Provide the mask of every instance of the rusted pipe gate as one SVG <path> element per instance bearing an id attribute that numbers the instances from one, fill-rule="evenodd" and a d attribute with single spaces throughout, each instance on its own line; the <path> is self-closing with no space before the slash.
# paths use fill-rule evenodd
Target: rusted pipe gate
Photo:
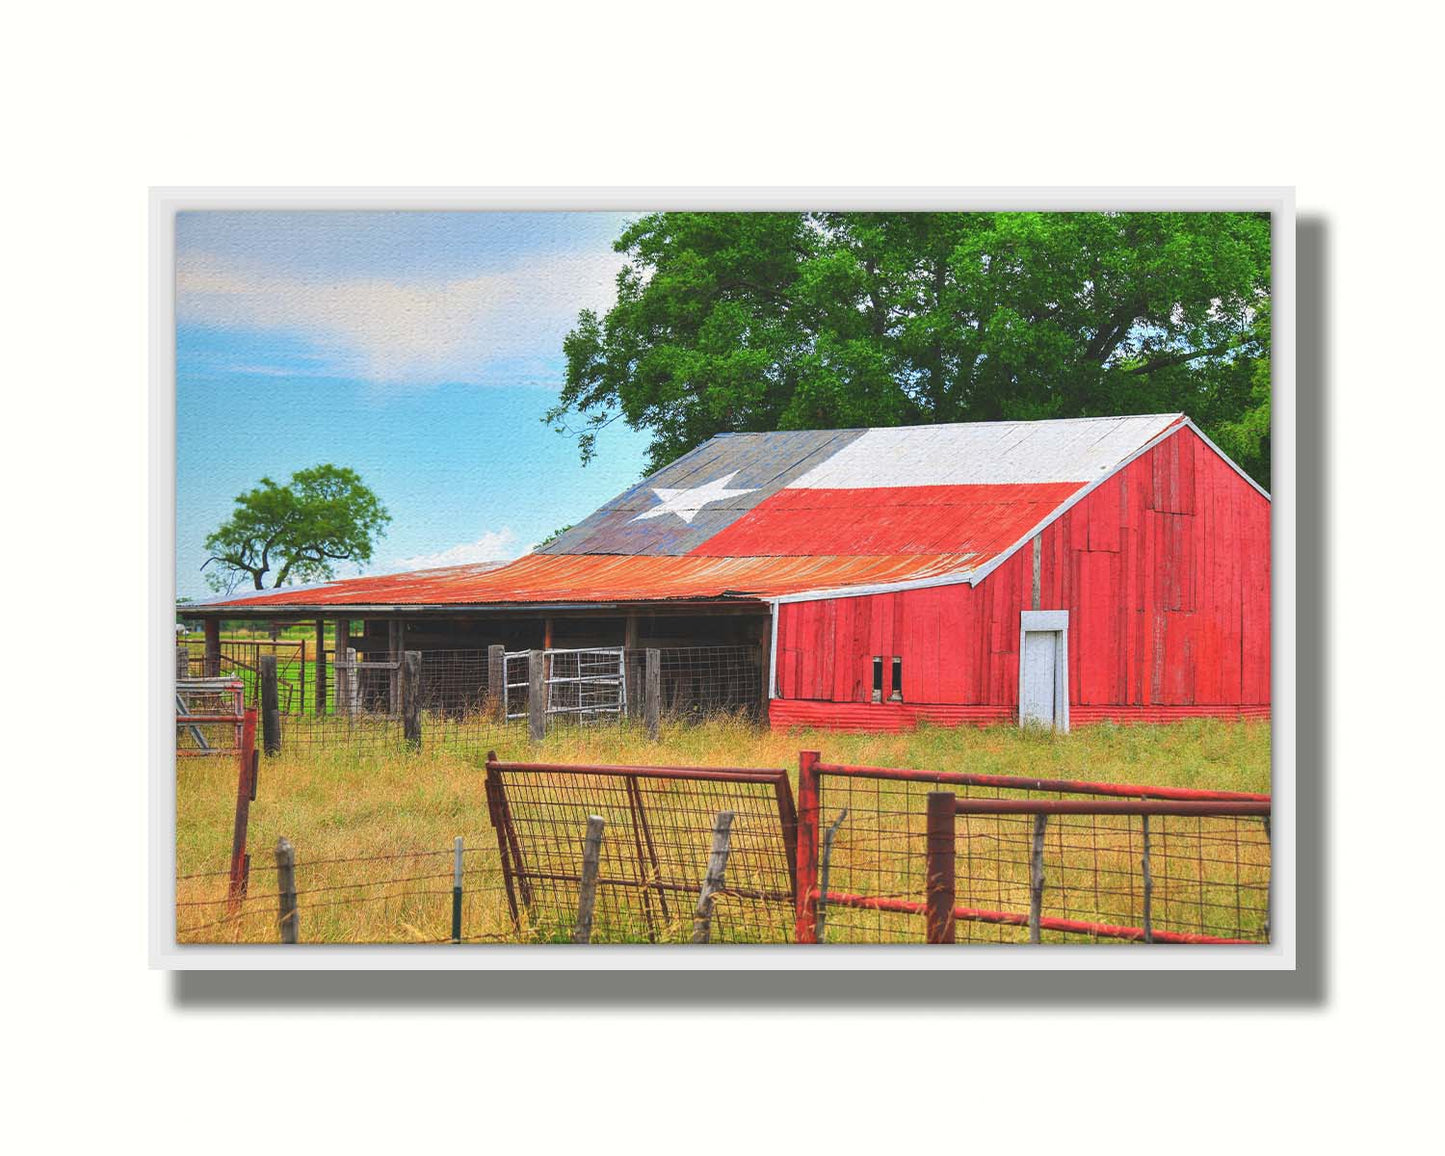
<path id="1" fill-rule="evenodd" d="M 1270 795 L 1154 786 L 823 763 L 819 752 L 803 751 L 799 757 L 798 805 L 798 896 L 794 935 L 797 942 L 815 942 L 820 893 L 817 870 L 821 819 L 832 812 L 824 798 L 829 780 L 917 783 L 964 790 L 976 788 L 1084 796 L 1078 799 L 979 799 L 954 796 L 952 791 L 931 792 L 926 814 L 924 884 L 918 899 L 828 891 L 826 905 L 924 917 L 926 942 L 953 942 L 957 920 L 1023 926 L 1076 933 L 1119 939 L 1164 942 L 1246 942 L 1208 936 L 1039 916 L 1036 900 L 1030 913 L 957 907 L 953 904 L 955 847 L 954 818 L 957 814 L 1081 815 L 1182 815 L 1269 818 Z"/>
<path id="2" fill-rule="evenodd" d="M 795 905 L 798 820 L 788 776 L 784 770 L 763 769 L 503 762 L 488 754 L 486 786 L 488 813 L 497 835 L 505 892 L 515 926 L 521 931 L 525 915 L 534 925 L 572 918 L 582 880 L 578 855 L 588 815 L 605 815 L 610 850 L 597 878 L 598 897 L 636 896 L 649 941 L 658 941 L 674 928 L 691 935 L 694 907 L 704 888 L 707 857 L 717 810 L 735 812 L 734 838 L 746 845 L 751 876 L 734 878 L 722 894 L 751 902 L 763 912 L 773 912 L 764 931 L 784 940 Z"/>

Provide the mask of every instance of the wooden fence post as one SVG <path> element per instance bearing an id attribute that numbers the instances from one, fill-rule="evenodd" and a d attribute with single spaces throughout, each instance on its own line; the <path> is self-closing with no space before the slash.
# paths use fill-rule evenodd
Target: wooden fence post
<path id="1" fill-rule="evenodd" d="M 819 785 L 816 767 L 821 757 L 817 751 L 800 751 L 799 756 L 796 844 L 796 885 L 794 938 L 797 943 L 816 943 L 816 918 L 819 808 Z"/>
<path id="2" fill-rule="evenodd" d="M 590 942 L 600 864 L 600 850 L 605 820 L 600 816 L 592 815 L 588 819 L 584 840 L 582 866 L 580 878 L 578 912 L 572 939 L 572 943 L 585 944 Z"/>
<path id="3" fill-rule="evenodd" d="M 507 704 L 505 646 L 498 644 L 493 644 L 488 646 L 488 673 L 487 688 L 488 702 L 494 721 L 500 724 L 506 724 Z"/>
<path id="4" fill-rule="evenodd" d="M 280 942 L 294 945 L 298 941 L 299 921 L 294 872 L 294 852 L 292 846 L 285 837 L 280 837 L 276 849 L 276 856 L 278 885 Z"/>
<path id="5" fill-rule="evenodd" d="M 268 757 L 273 757 L 281 751 L 281 727 L 279 710 L 277 676 L 277 659 L 275 653 L 259 655 L 258 661 L 261 695 L 263 742 L 265 752 Z"/>
<path id="6" fill-rule="evenodd" d="M 238 779 L 233 828 L 233 840 L 228 898 L 230 912 L 237 909 L 246 892 L 246 852 L 250 802 L 253 797 L 255 740 L 257 718 L 255 708 L 247 708 L 243 716 L 240 745 L 238 753 Z"/>
<path id="7" fill-rule="evenodd" d="M 420 715 L 420 703 L 422 692 L 422 654 L 418 651 L 405 651 L 402 660 L 401 702 L 402 706 L 404 739 L 412 749 L 421 749 L 422 731 Z"/>
<path id="8" fill-rule="evenodd" d="M 545 651 L 533 649 L 529 653 L 528 665 L 529 681 L 528 703 L 529 737 L 534 741 L 541 741 L 545 736 L 548 722 L 546 706 Z"/>
<path id="9" fill-rule="evenodd" d="M 710 941 L 710 936 L 714 895 L 725 887 L 725 872 L 730 849 L 730 829 L 735 812 L 723 811 L 717 815 L 713 829 L 711 849 L 706 873 L 695 910 L 691 943 L 704 945 Z"/>
<path id="10" fill-rule="evenodd" d="M 956 889 L 955 869 L 956 865 L 955 796 L 949 791 L 935 791 L 928 794 L 926 828 L 926 942 L 933 944 L 954 943 L 956 939 L 955 915 Z"/>
<path id="11" fill-rule="evenodd" d="M 388 622 L 388 662 L 392 664 L 388 674 L 388 713 L 394 718 L 402 713 L 403 705 L 402 676 L 404 624 L 397 621 Z"/>
<path id="12" fill-rule="evenodd" d="M 351 686 L 355 678 L 355 672 L 348 668 L 349 649 L 349 620 L 337 618 L 335 626 L 335 640 L 333 654 L 333 660 L 335 691 L 333 712 L 338 715 L 351 714 Z"/>
<path id="13" fill-rule="evenodd" d="M 845 807 L 830 827 L 823 841 L 819 879 L 814 942 L 825 943 L 825 921 L 832 849 L 837 834 L 849 811 Z"/>
<path id="14" fill-rule="evenodd" d="M 221 655 L 220 648 L 220 620 L 208 617 L 204 621 L 204 656 L 203 671 L 204 677 L 213 678 L 219 676 Z"/>
<path id="15" fill-rule="evenodd" d="M 464 845 L 462 836 L 456 836 L 454 842 L 454 857 L 452 907 L 452 943 L 462 942 L 463 876 L 463 867 Z"/>
<path id="16" fill-rule="evenodd" d="M 1041 942 L 1041 922 L 1042 900 L 1045 882 L 1043 863 L 1043 851 L 1047 817 L 1046 813 L 1040 813 L 1035 816 L 1033 828 L 1030 864 L 1030 890 L 1029 939 L 1030 943 L 1036 944 Z"/>
<path id="17" fill-rule="evenodd" d="M 644 703 L 644 718 L 647 734 L 650 739 L 656 740 L 659 734 L 661 702 L 660 650 L 656 648 L 647 648 L 645 652 Z"/>
<path id="18" fill-rule="evenodd" d="M 177 645 L 176 658 L 176 676 L 177 680 L 189 678 L 189 649 L 183 642 Z"/>
<path id="19" fill-rule="evenodd" d="M 316 642 L 314 706 L 314 713 L 318 716 L 323 716 L 326 712 L 327 688 L 327 667 L 325 655 L 325 619 L 317 619 L 315 624 L 316 634 Z"/>
<path id="20" fill-rule="evenodd" d="M 349 673 L 348 686 L 348 715 L 359 716 L 362 712 L 363 691 L 362 678 L 358 668 L 358 651 L 354 648 L 349 647 L 346 651 L 346 659 Z"/>

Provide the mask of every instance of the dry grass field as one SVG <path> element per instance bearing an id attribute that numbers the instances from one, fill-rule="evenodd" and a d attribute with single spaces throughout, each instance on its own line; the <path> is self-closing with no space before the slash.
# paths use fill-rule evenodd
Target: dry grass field
<path id="1" fill-rule="evenodd" d="M 1269 791 L 1270 725 L 1202 720 L 1166 726 L 1089 727 L 1061 737 L 1011 728 L 927 728 L 896 735 L 852 735 L 829 732 L 774 733 L 737 720 L 717 719 L 700 724 L 668 723 L 655 743 L 634 725 L 559 729 L 535 746 L 517 729 L 493 732 L 488 740 L 435 746 L 416 754 L 392 745 L 333 746 L 293 743 L 278 757 L 262 760 L 258 796 L 250 808 L 251 894 L 239 915 L 228 915 L 225 897 L 237 774 L 234 758 L 180 759 L 177 771 L 177 929 L 181 942 L 276 942 L 274 846 L 283 835 L 295 846 L 302 942 L 438 942 L 450 937 L 452 840 L 461 835 L 466 847 L 464 934 L 476 942 L 513 937 L 484 796 L 486 745 L 509 760 L 796 768 L 799 750 L 820 750 L 827 761 L 1035 777 L 1050 777 L 1244 791 Z M 849 852 L 843 839 L 835 867 L 846 878 Z M 859 918 L 853 938 L 869 938 L 873 924 Z"/>

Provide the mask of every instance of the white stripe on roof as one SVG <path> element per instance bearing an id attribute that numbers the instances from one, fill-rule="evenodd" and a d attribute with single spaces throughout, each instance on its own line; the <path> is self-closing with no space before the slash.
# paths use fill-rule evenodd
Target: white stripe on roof
<path id="1" fill-rule="evenodd" d="M 1183 418 L 1183 414 L 1168 414 L 1023 422 L 996 422 L 872 429 L 791 483 L 788 488 L 834 489 L 944 485 L 1093 482 Z"/>

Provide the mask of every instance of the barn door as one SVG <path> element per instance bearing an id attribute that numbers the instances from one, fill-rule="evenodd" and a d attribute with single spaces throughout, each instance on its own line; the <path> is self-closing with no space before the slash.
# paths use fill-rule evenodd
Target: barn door
<path id="1" fill-rule="evenodd" d="M 1067 611 L 1023 611 L 1022 615 L 1020 645 L 1019 718 L 1020 725 L 1035 725 L 1061 731 L 1068 731 L 1067 660 Z"/>

